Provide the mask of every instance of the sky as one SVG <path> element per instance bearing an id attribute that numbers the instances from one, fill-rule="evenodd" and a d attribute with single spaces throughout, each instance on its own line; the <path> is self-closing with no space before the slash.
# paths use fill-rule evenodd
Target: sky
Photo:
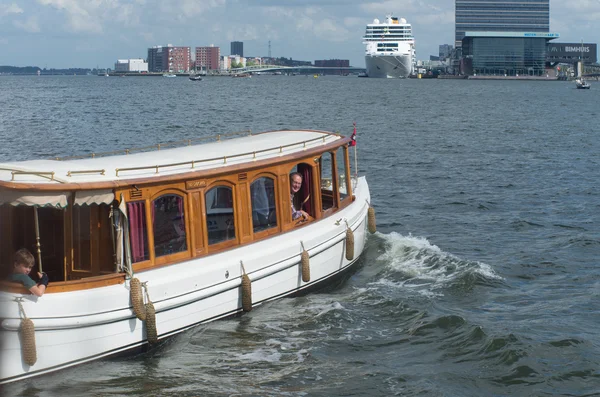
<path id="1" fill-rule="evenodd" d="M 37 66 L 43 68 L 68 68 L 72 67 L 93 68 L 112 68 L 117 59 L 147 58 L 147 48 L 158 45 L 188 46 L 192 48 L 212 45 L 220 47 L 222 55 L 230 55 L 230 41 L 243 41 L 245 56 L 269 56 L 273 56 L 313 62 L 318 59 L 349 59 L 352 66 L 364 67 L 364 47 L 362 40 L 366 24 L 377 18 L 383 20 L 387 14 L 404 18 L 412 24 L 418 60 L 429 59 L 429 55 L 438 55 L 438 45 L 454 43 L 454 0 L 386 0 L 375 2 L 367 0 L 92 0 L 0 0 L 0 65 L 23 66 Z M 561 37 L 555 42 L 600 43 L 600 0 L 550 0 L 550 32 L 559 33 Z"/>

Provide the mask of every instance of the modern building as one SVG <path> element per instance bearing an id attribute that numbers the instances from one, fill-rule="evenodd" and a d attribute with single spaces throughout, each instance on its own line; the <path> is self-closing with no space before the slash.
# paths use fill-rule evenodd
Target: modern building
<path id="1" fill-rule="evenodd" d="M 155 46 L 148 49 L 148 55 L 147 59 L 148 67 L 149 72 L 163 72 L 163 55 L 162 51 L 163 47 L 161 46 Z"/>
<path id="2" fill-rule="evenodd" d="M 439 45 L 439 54 L 438 54 L 440 59 L 445 59 L 450 57 L 454 49 L 452 45 L 446 44 L 442 44 L 444 45 Z"/>
<path id="3" fill-rule="evenodd" d="M 216 47 L 212 45 L 206 47 L 195 47 L 195 62 L 197 70 L 218 70 L 220 66 L 220 47 Z"/>
<path id="4" fill-rule="evenodd" d="M 237 55 L 241 57 L 245 56 L 244 55 L 243 52 L 243 42 L 238 41 L 234 41 L 232 42 L 231 43 L 231 48 L 230 55 Z"/>
<path id="5" fill-rule="evenodd" d="M 462 41 L 465 36 L 465 32 L 533 32 L 548 33 L 549 31 L 550 0 L 455 0 L 455 48 L 462 47 Z"/>
<path id="6" fill-rule="evenodd" d="M 566 63 L 573 64 L 578 62 L 582 62 L 585 64 L 593 64 L 597 62 L 597 44 L 593 43 L 549 43 L 547 53 L 547 61 L 553 63 Z"/>
<path id="7" fill-rule="evenodd" d="M 115 72 L 137 72 L 139 73 L 144 72 L 148 72 L 148 63 L 143 59 L 119 59 L 115 64 Z"/>
<path id="8" fill-rule="evenodd" d="M 548 41 L 558 38 L 559 33 L 509 32 L 465 32 L 462 42 L 462 68 L 463 74 L 503 75 L 510 76 L 521 76 L 525 75 L 536 76 L 544 76 L 546 72 L 546 60 Z"/>

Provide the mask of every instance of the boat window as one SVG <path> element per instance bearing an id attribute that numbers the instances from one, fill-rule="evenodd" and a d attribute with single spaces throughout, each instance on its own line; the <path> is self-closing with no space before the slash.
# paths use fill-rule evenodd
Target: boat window
<path id="1" fill-rule="evenodd" d="M 335 205 L 335 200 L 334 189 L 336 188 L 332 177 L 333 173 L 333 154 L 328 152 L 322 155 L 319 162 L 320 166 L 321 174 L 321 181 L 320 185 L 321 187 L 322 209 L 324 211 L 334 207 Z"/>
<path id="2" fill-rule="evenodd" d="M 127 203 L 127 212 L 129 223 L 129 229 L 131 249 L 132 259 L 133 263 L 141 262 L 149 259 L 148 240 L 146 222 L 145 201 L 136 201 Z"/>
<path id="3" fill-rule="evenodd" d="M 211 245 L 236 238 L 235 233 L 234 208 L 233 205 L 233 193 L 232 188 L 225 186 L 216 186 L 205 193 L 206 213 L 206 223 L 208 234 L 208 244 Z"/>
<path id="4" fill-rule="evenodd" d="M 338 189 L 341 202 L 347 197 L 350 190 L 347 185 L 347 183 L 349 180 L 349 172 L 346 166 L 346 160 L 347 147 L 339 147 L 336 153 L 336 162 L 338 178 Z"/>
<path id="5" fill-rule="evenodd" d="M 73 259 L 72 270 L 92 272 L 96 275 L 100 272 L 110 272 L 114 270 L 114 259 L 113 255 L 114 251 L 111 233 L 110 206 L 106 204 L 94 204 L 90 205 L 77 205 L 73 206 L 72 220 L 73 240 Z"/>
<path id="6" fill-rule="evenodd" d="M 4 203 L 0 208 L 0 264 L 9 266 L 3 266 L 3 270 L 10 272 L 12 264 L 12 256 L 19 249 L 26 248 L 34 255 L 36 264 L 31 272 L 35 273 L 40 270 L 37 249 L 37 236 L 39 236 L 40 250 L 43 271 L 48 274 L 51 282 L 65 281 L 64 268 L 65 251 L 64 246 L 64 224 L 65 210 L 51 207 L 38 207 L 38 229 L 36 233 L 34 207 L 22 205 L 14 206 Z"/>
<path id="7" fill-rule="evenodd" d="M 168 255 L 179 252 L 187 251 L 187 244 L 185 223 L 184 204 L 183 197 L 175 194 L 165 194 L 152 201 L 152 218 L 154 238 L 154 251 L 156 257 Z"/>
<path id="8" fill-rule="evenodd" d="M 250 189 L 251 193 L 252 215 L 253 229 L 254 233 L 264 230 L 272 228 L 277 226 L 277 218 L 275 200 L 274 179 L 266 177 L 261 177 L 254 181 L 251 185 Z"/>
<path id="9" fill-rule="evenodd" d="M 309 216 L 314 217 L 315 215 L 312 204 L 313 200 L 311 196 L 311 189 L 313 181 L 312 176 L 312 167 L 308 164 L 304 163 L 300 163 L 293 167 L 289 174 L 296 172 L 302 176 L 302 184 L 300 190 L 292 196 L 292 204 L 295 210 L 304 210 Z M 291 186 L 290 191 L 291 193 Z"/>

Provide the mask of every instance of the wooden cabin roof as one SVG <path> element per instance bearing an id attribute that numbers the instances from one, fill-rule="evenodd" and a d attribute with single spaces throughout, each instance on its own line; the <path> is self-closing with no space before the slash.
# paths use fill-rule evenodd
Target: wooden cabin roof
<path id="1" fill-rule="evenodd" d="M 50 185 L 99 183 L 103 185 L 110 182 L 127 181 L 189 173 L 194 171 L 211 170 L 233 165 L 240 165 L 257 161 L 273 159 L 330 144 L 345 137 L 330 132 L 309 130 L 287 130 L 283 131 L 273 131 L 254 134 L 248 133 L 238 138 L 225 139 L 203 144 L 164 149 L 129 154 L 60 160 L 50 159 L 0 163 L 0 185 L 8 187 L 13 184 L 17 187 L 30 185 L 46 186 Z"/>

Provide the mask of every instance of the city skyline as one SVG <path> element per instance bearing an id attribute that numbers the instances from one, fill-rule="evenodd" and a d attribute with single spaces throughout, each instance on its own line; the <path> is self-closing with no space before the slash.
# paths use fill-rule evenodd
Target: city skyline
<path id="1" fill-rule="evenodd" d="M 285 1 L 259 0 L 243 3 L 227 0 L 212 0 L 202 3 L 195 0 L 177 0 L 167 3 L 150 0 L 100 0 L 93 2 L 82 2 L 75 0 L 9 0 L 0 7 L 0 65 L 37 66 L 45 68 L 94 67 L 111 67 L 118 58 L 147 58 L 147 49 L 157 45 L 167 45 L 197 47 L 213 45 L 221 48 L 221 54 L 228 55 L 231 41 L 244 42 L 244 56 L 268 56 L 269 48 L 272 56 L 290 58 L 312 62 L 317 59 L 349 59 L 352 66 L 364 67 L 364 47 L 362 40 L 366 24 L 377 18 L 382 19 L 389 13 L 406 19 L 413 27 L 418 59 L 428 59 L 430 55 L 437 55 L 440 44 L 454 44 L 455 1 L 431 0 L 426 3 L 416 0 L 393 0 L 382 2 L 372 2 L 333 0 L 291 0 Z M 550 31 L 560 33 L 560 42 L 598 42 L 600 29 L 600 2 L 580 0 L 568 2 L 550 1 Z"/>

